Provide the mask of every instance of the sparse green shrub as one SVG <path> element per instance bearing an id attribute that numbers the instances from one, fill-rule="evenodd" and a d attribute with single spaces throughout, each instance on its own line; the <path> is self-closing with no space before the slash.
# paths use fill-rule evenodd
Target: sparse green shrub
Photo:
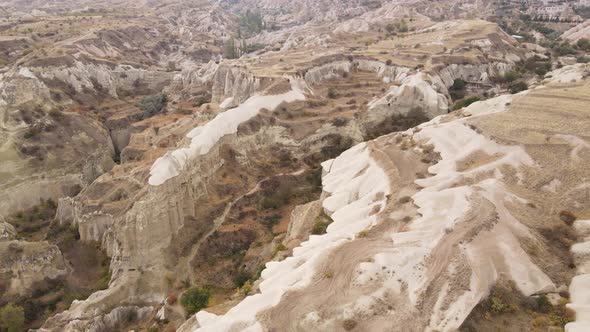
<path id="1" fill-rule="evenodd" d="M 270 229 L 280 222 L 281 218 L 281 215 L 279 214 L 273 214 L 269 216 L 265 216 L 262 220 L 262 223 L 268 228 Z"/>
<path id="2" fill-rule="evenodd" d="M 188 315 L 192 315 L 202 309 L 207 307 L 209 299 L 211 295 L 211 291 L 207 288 L 192 287 L 187 290 L 181 297 L 180 302 L 183 307 Z"/>
<path id="3" fill-rule="evenodd" d="M 24 325 L 25 317 L 23 308 L 19 306 L 9 303 L 0 309 L 0 326 L 7 332 L 20 332 L 24 330 Z"/>
<path id="4" fill-rule="evenodd" d="M 576 51 L 569 43 L 565 42 L 564 43 L 557 45 L 554 46 L 553 49 L 554 52 L 558 54 L 556 55 L 562 56 L 574 54 L 576 53 Z"/>
<path id="5" fill-rule="evenodd" d="M 249 280 L 244 283 L 245 284 L 241 287 L 240 292 L 245 296 L 246 296 L 250 293 L 252 289 L 252 285 L 250 281 Z"/>
<path id="6" fill-rule="evenodd" d="M 577 41 L 576 46 L 581 50 L 586 51 L 590 51 L 590 40 L 586 38 L 582 38 Z"/>
<path id="7" fill-rule="evenodd" d="M 329 88 L 328 92 L 327 93 L 327 97 L 331 99 L 335 99 L 339 96 L 338 95 L 337 91 L 333 88 Z"/>
<path id="8" fill-rule="evenodd" d="M 201 96 L 197 98 L 193 104 L 194 107 L 198 107 L 202 106 L 202 105 L 210 102 L 210 98 L 208 98 L 204 96 Z"/>
<path id="9" fill-rule="evenodd" d="M 341 117 L 337 117 L 332 121 L 332 125 L 334 125 L 336 127 L 342 127 L 346 125 L 347 125 L 348 121 L 347 119 Z"/>
<path id="10" fill-rule="evenodd" d="M 546 313 L 550 312 L 553 306 L 552 305 L 548 298 L 544 293 L 536 298 L 537 311 L 542 313 Z"/>
<path id="11" fill-rule="evenodd" d="M 368 236 L 368 230 L 362 230 L 364 231 L 360 231 L 357 235 L 358 238 L 364 238 Z"/>
<path id="12" fill-rule="evenodd" d="M 577 218 L 572 212 L 564 210 L 561 210 L 559 214 L 559 218 L 566 224 L 569 226 L 573 225 L 574 222 Z"/>
<path id="13" fill-rule="evenodd" d="M 251 11 L 249 8 L 243 15 L 239 15 L 239 19 L 240 27 L 244 29 L 247 32 L 254 33 L 258 33 L 262 31 L 265 25 L 260 11 Z"/>
<path id="14" fill-rule="evenodd" d="M 143 111 L 143 118 L 148 118 L 153 116 L 159 113 L 163 110 L 167 103 L 167 96 L 161 93 L 154 95 L 145 97 L 138 103 L 138 107 Z"/>
<path id="15" fill-rule="evenodd" d="M 238 50 L 235 44 L 235 42 L 234 38 L 230 38 L 225 42 L 224 47 L 224 58 L 229 59 L 234 59 L 238 58 Z"/>
<path id="16" fill-rule="evenodd" d="M 242 270 L 241 269 L 233 278 L 233 282 L 235 287 L 237 288 L 241 288 L 250 278 L 250 276 L 246 271 Z"/>
<path id="17" fill-rule="evenodd" d="M 266 197 L 261 201 L 260 205 L 262 209 L 278 209 L 282 204 L 280 200 L 278 198 L 274 197 Z"/>
<path id="18" fill-rule="evenodd" d="M 26 139 L 32 139 L 37 138 L 41 131 L 38 126 L 33 126 L 26 130 L 23 136 Z"/>
<path id="19" fill-rule="evenodd" d="M 111 272 L 107 270 L 106 270 L 101 277 L 96 283 L 94 288 L 98 290 L 103 290 L 108 288 L 109 283 L 111 279 Z"/>
<path id="20" fill-rule="evenodd" d="M 566 324 L 575 320 L 575 313 L 572 309 L 565 307 L 569 300 L 565 299 L 560 299 L 557 305 L 552 306 L 552 311 L 550 315 L 550 318 L 554 326 L 565 326 Z"/>
<path id="21" fill-rule="evenodd" d="M 347 319 L 343 321 L 343 326 L 344 330 L 349 331 L 353 330 L 356 327 L 357 323 L 357 322 L 351 319 Z"/>
<path id="22" fill-rule="evenodd" d="M 451 87 L 452 90 L 462 90 L 465 88 L 466 84 L 466 82 L 462 79 L 455 79 L 452 86 Z"/>
<path id="23" fill-rule="evenodd" d="M 315 223 L 311 231 L 311 234 L 316 235 L 321 235 L 326 233 L 327 229 L 328 226 L 333 222 L 332 218 L 323 212 L 317 217 L 317 218 Z"/>
<path id="24" fill-rule="evenodd" d="M 576 60 L 577 62 L 578 63 L 589 63 L 590 61 L 590 57 L 588 56 L 579 56 L 579 58 L 578 56 Z"/>
<path id="25" fill-rule="evenodd" d="M 62 119 L 64 118 L 64 114 L 58 109 L 53 109 L 49 111 L 48 115 L 57 121 L 63 120 Z"/>
<path id="26" fill-rule="evenodd" d="M 513 83 L 508 86 L 509 91 L 511 94 L 515 94 L 528 89 L 528 86 L 526 82 L 522 81 L 518 81 Z"/>
<path id="27" fill-rule="evenodd" d="M 190 115 L 192 114 L 192 110 L 188 109 L 177 109 L 176 112 L 180 114 L 186 115 Z"/>
<path id="28" fill-rule="evenodd" d="M 398 31 L 404 33 L 402 32 L 407 32 L 409 29 L 407 24 L 405 20 L 402 19 L 400 23 L 398 25 Z"/>
<path id="29" fill-rule="evenodd" d="M 479 101 L 481 99 L 477 96 L 471 96 L 459 100 L 454 104 L 452 110 L 458 110 L 460 109 L 468 106 L 475 102 Z"/>
<path id="30" fill-rule="evenodd" d="M 490 300 L 490 308 L 493 313 L 498 314 L 505 313 L 503 312 L 507 311 L 508 305 L 505 304 L 500 298 L 496 297 L 492 297 Z"/>
<path id="31" fill-rule="evenodd" d="M 394 24 L 390 23 L 385 26 L 386 31 L 391 34 L 392 32 L 393 34 L 396 30 L 396 26 Z"/>
<path id="32" fill-rule="evenodd" d="M 503 78 L 505 79 L 503 80 L 509 83 L 514 81 L 520 78 L 521 76 L 518 72 L 514 71 L 510 71 L 506 72 Z"/>

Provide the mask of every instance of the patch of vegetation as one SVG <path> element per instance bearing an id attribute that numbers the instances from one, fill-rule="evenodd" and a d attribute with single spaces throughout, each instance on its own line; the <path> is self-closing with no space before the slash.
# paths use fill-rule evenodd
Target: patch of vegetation
<path id="1" fill-rule="evenodd" d="M 36 126 L 33 126 L 26 130 L 23 136 L 26 139 L 33 139 L 38 137 L 38 136 L 41 132 L 40 128 Z"/>
<path id="2" fill-rule="evenodd" d="M 60 121 L 64 119 L 64 114 L 58 109 L 53 109 L 48 113 L 50 117 L 57 121 Z"/>
<path id="3" fill-rule="evenodd" d="M 465 88 L 466 84 L 466 82 L 462 79 L 455 79 L 452 86 L 451 87 L 452 90 L 462 90 Z"/>
<path id="4" fill-rule="evenodd" d="M 580 16 L 584 19 L 589 19 L 590 17 L 590 6 L 575 6 L 574 9 L 575 13 Z"/>
<path id="5" fill-rule="evenodd" d="M 143 119 L 148 118 L 162 112 L 166 105 L 168 100 L 166 95 L 162 93 L 154 95 L 148 96 L 141 99 L 137 106 L 143 111 Z"/>
<path id="6" fill-rule="evenodd" d="M 211 97 L 209 96 L 200 96 L 194 101 L 193 106 L 194 107 L 199 107 L 205 104 L 210 102 L 211 101 Z"/>
<path id="7" fill-rule="evenodd" d="M 285 203 L 280 197 L 266 197 L 264 198 L 263 198 L 260 204 L 260 207 L 265 210 L 271 209 L 274 210 L 278 209 L 281 206 Z"/>
<path id="8" fill-rule="evenodd" d="M 333 221 L 333 219 L 329 216 L 328 216 L 323 210 L 317 218 L 311 231 L 311 234 L 316 235 L 321 235 L 326 233 L 327 229 L 327 228 Z"/>
<path id="9" fill-rule="evenodd" d="M 562 56 L 568 55 L 572 55 L 576 54 L 576 52 L 575 48 L 571 46 L 568 42 L 563 42 L 560 44 L 556 44 L 552 49 L 557 55 Z"/>
<path id="10" fill-rule="evenodd" d="M 366 129 L 364 140 L 370 140 L 393 132 L 406 130 L 414 127 L 429 120 L 429 118 L 420 107 L 412 108 L 406 115 L 397 114 L 393 114 L 382 122 L 374 127 Z"/>
<path id="11" fill-rule="evenodd" d="M 266 216 L 262 219 L 262 223 L 268 228 L 271 229 L 280 222 L 281 218 L 281 215 L 279 214 L 271 214 L 273 215 Z"/>
<path id="12" fill-rule="evenodd" d="M 34 233 L 49 225 L 55 215 L 57 206 L 53 200 L 49 199 L 45 200 L 40 200 L 41 203 L 25 211 L 20 211 L 16 213 L 8 219 L 8 222 L 12 224 L 19 234 L 27 233 L 28 234 Z"/>
<path id="13" fill-rule="evenodd" d="M 275 257 L 280 251 L 284 251 L 287 250 L 287 247 L 281 243 L 279 243 L 274 249 L 272 254 L 271 257 Z"/>
<path id="14" fill-rule="evenodd" d="M 351 319 L 348 319 L 344 320 L 342 325 L 344 329 L 344 330 L 349 331 L 353 330 L 357 325 L 357 322 Z"/>
<path id="15" fill-rule="evenodd" d="M 346 119 L 341 117 L 337 117 L 332 121 L 332 125 L 334 125 L 336 127 L 342 127 L 348 124 L 349 121 Z"/>
<path id="16" fill-rule="evenodd" d="M 240 289 L 240 293 L 244 296 L 246 296 L 251 292 L 252 286 L 251 282 L 249 280 L 244 283 L 244 284 Z"/>
<path id="17" fill-rule="evenodd" d="M 237 288 L 241 288 L 251 277 L 246 271 L 242 270 L 240 270 L 235 276 L 234 274 L 233 280 L 234 286 Z"/>
<path id="18" fill-rule="evenodd" d="M 189 316 L 194 314 L 202 309 L 207 307 L 211 294 L 211 290 L 208 288 L 192 287 L 183 293 L 180 300 L 180 304 L 182 305 L 187 315 Z"/>
<path id="19" fill-rule="evenodd" d="M 394 35 L 397 32 L 403 33 L 408 31 L 409 29 L 407 24 L 405 20 L 403 18 L 402 20 L 394 23 L 390 23 L 385 26 L 385 30 L 390 34 Z"/>
<path id="20" fill-rule="evenodd" d="M 559 216 L 560 220 L 564 222 L 565 224 L 569 226 L 573 225 L 573 224 L 577 218 L 572 212 L 564 210 L 563 210 L 559 212 Z"/>
<path id="21" fill-rule="evenodd" d="M 192 110 L 188 109 L 177 109 L 176 112 L 177 113 L 185 115 L 190 115 L 192 114 Z"/>
<path id="22" fill-rule="evenodd" d="M 590 51 L 590 40 L 586 38 L 582 38 L 578 40 L 576 44 L 577 48 L 583 51 Z"/>
<path id="23" fill-rule="evenodd" d="M 528 58 L 524 63 L 522 68 L 520 68 L 521 72 L 527 72 L 525 71 L 533 72 L 539 76 L 543 76 L 552 69 L 551 60 L 547 60 L 541 59 L 537 57 Z"/>
<path id="24" fill-rule="evenodd" d="M 243 14 L 239 15 L 239 19 L 240 29 L 244 30 L 248 33 L 260 33 L 264 29 L 265 25 L 260 11 L 252 11 L 249 9 Z"/>
<path id="25" fill-rule="evenodd" d="M 321 192 L 322 188 L 322 171 L 321 167 L 318 167 L 307 174 L 305 178 L 308 183 L 312 186 L 312 190 L 314 191 Z"/>
<path id="26" fill-rule="evenodd" d="M 322 160 L 325 160 L 335 158 L 343 152 L 347 150 L 353 146 L 353 141 L 350 137 L 346 137 L 338 135 L 329 135 L 323 138 L 331 142 L 323 148 L 321 150 Z"/>
<path id="27" fill-rule="evenodd" d="M 10 303 L 0 308 L 0 326 L 3 331 L 10 332 L 20 332 L 24 330 L 24 324 L 25 320 L 24 311 L 22 307 Z"/>
<path id="28" fill-rule="evenodd" d="M 335 99 L 338 98 L 338 94 L 335 88 L 331 87 L 328 91 L 327 93 L 327 97 L 331 99 Z"/>
<path id="29" fill-rule="evenodd" d="M 475 102 L 479 101 L 481 99 L 477 96 L 470 96 L 457 101 L 453 106 L 452 109 L 454 111 L 468 106 Z"/>
<path id="30" fill-rule="evenodd" d="M 522 76 L 519 72 L 515 71 L 510 71 L 506 72 L 503 78 L 505 82 L 512 83 L 510 82 L 516 81 L 516 80 L 521 78 Z"/>
<path id="31" fill-rule="evenodd" d="M 461 328 L 462 331 L 497 330 L 501 326 L 503 330 L 507 321 L 512 321 L 516 323 L 513 330 L 524 330 L 547 331 L 553 328 L 560 328 L 569 322 L 574 321 L 574 315 L 572 310 L 566 308 L 568 300 L 565 298 L 560 299 L 557 305 L 553 305 L 547 296 L 543 294 L 536 296 L 525 296 L 518 290 L 514 282 L 502 281 L 492 289 L 490 295 L 474 309 Z"/>
<path id="32" fill-rule="evenodd" d="M 515 94 L 528 89 L 528 86 L 526 82 L 522 81 L 518 81 L 510 84 L 509 83 L 508 89 L 511 94 Z"/>

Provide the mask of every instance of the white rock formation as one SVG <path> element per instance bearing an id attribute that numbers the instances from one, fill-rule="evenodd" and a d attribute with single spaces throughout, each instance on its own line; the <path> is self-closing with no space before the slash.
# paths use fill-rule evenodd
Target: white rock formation
<path id="1" fill-rule="evenodd" d="M 391 110 L 399 112 L 405 115 L 411 111 L 417 109 L 432 117 L 444 114 L 448 111 L 448 102 L 446 97 L 442 94 L 436 91 L 429 82 L 432 79 L 426 74 L 422 73 L 418 73 L 407 77 L 401 81 L 401 86 L 392 85 L 390 89 L 384 97 L 375 100 L 369 103 L 369 110 L 374 111 L 381 109 Z"/>
<path id="2" fill-rule="evenodd" d="M 239 125 L 257 115 L 261 109 L 273 109 L 283 102 L 290 102 L 304 99 L 303 92 L 305 88 L 303 83 L 291 78 L 291 91 L 276 95 L 255 95 L 251 97 L 239 106 L 221 113 L 205 125 L 193 129 L 187 134 L 187 138 L 191 140 L 190 146 L 185 148 L 181 148 L 168 153 L 164 156 L 157 159 L 150 170 L 150 175 L 149 184 L 156 186 L 161 184 L 172 177 L 177 176 L 183 169 L 185 164 L 192 158 L 205 154 L 224 136 L 236 132 Z"/>
<path id="3" fill-rule="evenodd" d="M 334 221 L 327 229 L 327 234 L 319 236 L 313 235 L 293 251 L 293 256 L 282 261 L 268 263 L 261 276 L 260 293 L 248 297 L 223 316 L 217 316 L 201 310 L 196 316 L 199 328 L 195 331 L 226 331 L 237 328 L 243 331 L 262 331 L 262 327 L 256 318 L 256 314 L 278 303 L 286 291 L 305 287 L 312 281 L 319 261 L 329 252 L 343 243 L 353 240 L 357 233 L 374 225 L 377 221 L 377 212 L 384 207 L 385 196 L 390 192 L 386 175 L 372 159 L 366 144 L 362 143 L 349 150 L 334 160 L 328 161 L 322 165 L 326 173 L 322 179 L 324 190 L 331 195 L 324 200 L 323 206 L 326 212 L 330 214 Z"/>

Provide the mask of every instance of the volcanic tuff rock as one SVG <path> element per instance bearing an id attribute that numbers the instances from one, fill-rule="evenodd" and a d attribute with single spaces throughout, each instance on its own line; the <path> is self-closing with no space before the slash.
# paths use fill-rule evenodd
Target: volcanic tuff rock
<path id="1" fill-rule="evenodd" d="M 388 328 L 414 330 L 496 329 L 504 318 L 521 331 L 533 326 L 528 307 L 506 316 L 486 317 L 487 299 L 503 286 L 523 302 L 536 300 L 541 292 L 565 302 L 563 290 L 575 273 L 571 266 L 579 265 L 572 293 L 585 287 L 585 243 L 573 247 L 574 262 L 568 249 L 575 239 L 559 219 L 561 209 L 588 220 L 585 198 L 573 179 L 585 179 L 587 154 L 587 66 L 567 66 L 544 75 L 536 66 L 554 66 L 564 58 L 550 58 L 554 50 L 517 41 L 494 23 L 509 18 L 496 3 L 476 0 L 343 1 L 207 0 L 176 1 L 78 0 L 47 2 L 11 0 L 0 6 L 0 45 L 8 48 L 0 57 L 0 244 L 7 258 L 2 276 L 15 280 L 13 294 L 26 294 L 39 279 L 56 278 L 68 273 L 60 254 L 52 245 L 20 241 L 1 217 L 37 204 L 40 198 L 59 198 L 55 227 L 77 230 L 81 241 L 98 243 L 110 256 L 110 287 L 73 302 L 67 311 L 57 310 L 43 325 L 42 331 L 100 331 L 180 328 L 186 314 L 175 301 L 188 287 L 214 285 L 210 307 L 188 318 L 180 330 L 216 331 L 252 329 L 333 330 L 382 330 Z M 168 103 L 152 117 L 139 107 L 142 97 L 165 92 Z M 509 72 L 533 88 L 521 94 L 507 95 Z M 447 114 L 459 98 L 476 96 L 486 100 Z M 583 326 L 584 297 L 573 296 L 571 307 L 580 313 L 575 326 Z M 12 274 L 19 264 L 24 264 L 24 274 Z M 39 274 L 29 263 L 38 261 Z"/>

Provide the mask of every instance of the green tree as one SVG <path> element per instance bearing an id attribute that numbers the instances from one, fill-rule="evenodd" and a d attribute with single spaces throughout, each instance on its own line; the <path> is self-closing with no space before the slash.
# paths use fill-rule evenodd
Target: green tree
<path id="1" fill-rule="evenodd" d="M 138 107 L 144 112 L 143 117 L 148 118 L 152 116 L 161 112 L 167 103 L 167 96 L 164 94 L 156 94 L 158 95 L 146 96 L 138 103 Z"/>
<path id="2" fill-rule="evenodd" d="M 18 332 L 23 331 L 24 327 L 24 322 L 25 318 L 24 315 L 24 311 L 22 307 L 9 303 L 0 309 L 0 327 L 4 328 L 8 332 Z"/>
<path id="3" fill-rule="evenodd" d="M 180 302 L 183 307 L 188 315 L 192 315 L 202 309 L 207 307 L 208 303 L 211 293 L 209 289 L 205 288 L 192 287 L 187 290 L 181 297 Z"/>
<path id="4" fill-rule="evenodd" d="M 511 94 L 515 94 L 528 89 L 528 86 L 526 82 L 522 81 L 517 81 L 519 82 L 514 82 L 510 84 L 508 88 Z"/>
<path id="5" fill-rule="evenodd" d="M 402 19 L 398 26 L 399 33 L 400 32 L 407 32 L 409 29 L 407 24 L 405 20 L 403 19 Z"/>
<path id="6" fill-rule="evenodd" d="M 576 45 L 577 45 L 578 48 L 585 51 L 590 51 L 590 40 L 585 38 L 582 38 L 578 40 Z"/>
<path id="7" fill-rule="evenodd" d="M 236 47 L 234 38 L 230 38 L 225 42 L 224 49 L 224 57 L 228 59 L 235 59 L 238 57 L 238 53 Z"/>
<path id="8" fill-rule="evenodd" d="M 390 23 L 385 26 L 386 31 L 391 34 L 392 32 L 393 34 L 396 30 L 396 25 L 395 25 L 391 23 Z"/>
<path id="9" fill-rule="evenodd" d="M 465 88 L 466 82 L 462 79 L 455 79 L 451 88 L 453 90 L 462 90 Z"/>

